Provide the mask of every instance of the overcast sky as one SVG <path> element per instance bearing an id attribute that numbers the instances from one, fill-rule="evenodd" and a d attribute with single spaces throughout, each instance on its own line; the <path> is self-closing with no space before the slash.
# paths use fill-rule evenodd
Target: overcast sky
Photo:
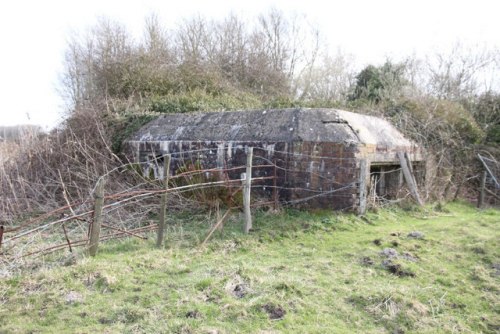
<path id="1" fill-rule="evenodd" d="M 341 48 L 344 52 L 352 53 L 360 67 L 369 63 L 379 64 L 389 57 L 395 60 L 414 53 L 421 55 L 432 53 L 437 49 L 446 50 L 459 40 L 466 45 L 487 45 L 491 47 L 500 47 L 500 0 L 453 1 L 449 0 L 313 0 L 302 1 L 286 0 L 249 0 L 245 1 L 211 0 L 143 0 L 139 1 L 117 0 L 3 0 L 0 4 L 0 39 L 2 47 L 0 54 L 0 125 L 39 124 L 47 129 L 54 126 L 61 119 L 64 108 L 58 93 L 58 78 L 61 72 L 66 42 L 72 31 L 83 31 L 94 24 L 98 16 L 106 16 L 125 24 L 133 34 L 139 37 L 145 16 L 156 12 L 166 26 L 173 26 L 183 18 L 198 14 L 216 18 L 224 17 L 231 11 L 245 18 L 251 18 L 273 7 L 283 11 L 304 14 L 318 26 L 332 49 Z"/>

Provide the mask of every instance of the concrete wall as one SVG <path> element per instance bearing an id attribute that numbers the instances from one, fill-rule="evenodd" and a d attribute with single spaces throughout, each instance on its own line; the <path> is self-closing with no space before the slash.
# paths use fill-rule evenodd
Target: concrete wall
<path id="1" fill-rule="evenodd" d="M 246 147 L 254 147 L 253 166 L 275 164 L 279 168 L 262 167 L 253 169 L 253 177 L 273 176 L 276 172 L 279 200 L 299 207 L 312 208 L 348 209 L 356 205 L 356 183 L 359 177 L 359 163 L 356 158 L 358 151 L 357 145 L 352 144 L 304 142 L 289 143 L 285 142 L 268 143 L 258 142 L 167 141 L 128 142 L 126 151 L 131 160 L 140 162 L 143 166 L 145 174 L 159 177 L 163 175 L 162 164 L 154 161 L 156 157 L 166 154 L 172 154 L 171 175 L 175 175 L 181 167 L 199 162 L 203 169 L 215 168 L 224 169 L 246 165 Z M 273 179 L 254 184 L 262 187 L 256 187 L 256 193 L 265 196 L 271 197 L 273 190 Z M 227 172 L 229 179 L 239 179 L 243 169 Z M 210 177 L 218 177 L 216 171 Z"/>
<path id="2" fill-rule="evenodd" d="M 302 142 L 295 142 L 292 147 L 291 153 L 292 160 L 289 164 L 290 171 L 287 176 L 287 182 L 297 190 L 290 193 L 290 200 L 297 202 L 297 205 L 302 207 L 331 208 L 337 210 L 353 208 L 357 203 L 357 183 L 359 179 L 359 162 L 356 157 L 358 150 L 357 145 L 353 144 Z M 299 200 L 310 197 L 314 197 L 309 200 L 303 202 Z"/>

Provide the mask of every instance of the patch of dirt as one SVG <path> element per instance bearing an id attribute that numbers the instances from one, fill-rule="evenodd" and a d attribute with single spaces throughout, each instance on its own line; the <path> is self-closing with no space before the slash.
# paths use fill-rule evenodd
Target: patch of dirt
<path id="1" fill-rule="evenodd" d="M 109 324 L 113 323 L 113 320 L 105 317 L 102 317 L 98 319 L 98 322 L 101 324 Z"/>
<path id="2" fill-rule="evenodd" d="M 373 259 L 367 256 L 360 258 L 360 260 L 361 264 L 365 266 L 371 266 L 375 264 L 373 263 L 375 263 Z"/>
<path id="3" fill-rule="evenodd" d="M 272 304 L 273 303 L 268 303 L 270 304 L 266 304 L 262 307 L 264 310 L 268 315 L 271 320 L 275 320 L 282 319 L 286 314 L 286 312 L 281 306 Z"/>
<path id="4" fill-rule="evenodd" d="M 399 246 L 399 242 L 395 240 L 393 241 L 391 241 L 391 245 L 394 247 L 398 247 Z"/>
<path id="5" fill-rule="evenodd" d="M 407 269 L 404 269 L 402 265 L 398 263 L 394 263 L 389 259 L 390 260 L 385 260 L 382 262 L 382 266 L 389 272 L 399 277 L 415 277 L 415 273 Z"/>
<path id="6" fill-rule="evenodd" d="M 239 299 L 243 298 L 248 295 L 252 291 L 249 284 L 244 278 L 237 274 L 233 274 L 230 280 L 226 283 L 225 288 L 226 293 L 233 296 L 234 297 Z"/>
<path id="7" fill-rule="evenodd" d="M 484 248 L 480 247 L 474 247 L 470 250 L 476 254 L 486 254 L 486 250 L 485 252 Z"/>
<path id="8" fill-rule="evenodd" d="M 248 293 L 248 287 L 244 284 L 237 284 L 234 288 L 232 294 L 237 298 L 241 298 L 245 297 Z"/>
<path id="9" fill-rule="evenodd" d="M 192 311 L 188 311 L 185 315 L 186 318 L 191 318 L 196 319 L 201 317 L 201 313 L 196 310 L 190 310 Z"/>
<path id="10" fill-rule="evenodd" d="M 382 240 L 380 239 L 377 239 L 373 240 L 373 242 L 376 246 L 380 246 L 382 244 Z"/>

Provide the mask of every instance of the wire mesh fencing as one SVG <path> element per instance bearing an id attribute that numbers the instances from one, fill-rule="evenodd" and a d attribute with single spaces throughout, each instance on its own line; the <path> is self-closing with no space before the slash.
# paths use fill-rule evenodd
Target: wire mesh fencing
<path id="1" fill-rule="evenodd" d="M 103 189 L 101 210 L 102 220 L 98 242 L 124 238 L 149 239 L 163 222 L 159 221 L 161 200 L 165 197 L 167 214 L 203 209 L 207 212 L 217 212 L 207 226 L 207 241 L 213 232 L 214 226 L 221 228 L 230 211 L 250 212 L 250 209 L 261 208 L 278 209 L 289 206 L 333 208 L 343 210 L 356 210 L 360 204 L 360 187 L 364 187 L 368 206 L 390 202 L 391 194 L 380 191 L 392 179 L 401 180 L 401 171 L 397 168 L 368 170 L 365 176 L 360 174 L 361 162 L 353 157 L 335 157 L 313 152 L 313 154 L 298 153 L 282 150 L 271 150 L 267 147 L 242 147 L 232 151 L 233 157 L 222 159 L 216 149 L 198 149 L 160 154 L 152 151 L 143 162 L 123 164 L 100 176 L 99 180 L 126 179 L 121 188 L 116 186 Z M 89 248 L 96 215 L 95 186 L 92 193 L 82 200 L 72 202 L 65 196 L 65 205 L 20 222 L 3 226 L 0 247 L 0 259 L 5 266 L 15 266 L 23 263 L 24 259 L 41 256 L 64 250 L 70 252 L 77 248 Z M 244 218 L 240 220 L 244 229 L 249 230 L 248 220 Z M 224 208 L 227 214 L 218 214 Z M 242 159 L 235 159 L 234 155 L 240 155 Z M 165 167 L 167 156 L 170 164 Z M 244 190 L 246 186 L 249 190 L 247 195 Z"/>

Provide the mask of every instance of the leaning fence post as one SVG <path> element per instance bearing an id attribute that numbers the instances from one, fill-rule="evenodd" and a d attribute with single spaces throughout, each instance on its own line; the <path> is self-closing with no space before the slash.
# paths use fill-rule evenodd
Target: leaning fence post
<path id="1" fill-rule="evenodd" d="M 360 161 L 359 189 L 359 201 L 358 214 L 360 215 L 364 215 L 366 211 L 367 191 L 367 182 L 366 184 L 367 176 L 367 163 L 366 159 L 362 159 Z"/>
<path id="2" fill-rule="evenodd" d="M 243 185 L 243 200 L 245 221 L 244 232 L 247 234 L 252 227 L 252 219 L 250 207 L 251 197 L 251 190 L 252 170 L 253 148 L 249 147 L 247 151 L 247 155 L 246 170 L 245 176 L 243 180 L 244 184 Z"/>
<path id="3" fill-rule="evenodd" d="M 104 198 L 104 190 L 105 180 L 102 176 L 97 182 L 96 188 L 94 194 L 95 201 L 94 210 L 93 221 L 91 226 L 89 248 L 89 255 L 93 257 L 96 255 L 99 243 L 100 232 L 103 219 L 102 210 L 103 212 Z"/>
<path id="4" fill-rule="evenodd" d="M 479 193 L 478 203 L 477 206 L 478 208 L 482 208 L 484 203 L 485 193 L 486 181 L 487 175 L 487 171 L 484 171 L 482 175 Z"/>
<path id="5" fill-rule="evenodd" d="M 164 231 L 166 223 L 167 196 L 168 184 L 169 180 L 170 166 L 171 156 L 167 154 L 164 156 L 163 177 L 163 183 L 165 191 L 161 196 L 160 208 L 159 221 L 157 233 L 157 237 L 156 246 L 161 247 L 163 243 L 164 237 Z"/>
<path id="6" fill-rule="evenodd" d="M 406 158 L 403 152 L 397 152 L 397 155 L 400 161 L 400 163 L 403 173 L 404 177 L 409 188 L 410 192 L 414 198 L 417 202 L 419 206 L 423 206 L 423 203 L 419 195 L 416 182 L 415 181 L 413 174 L 410 169 L 409 166 L 412 162 Z"/>
<path id="7" fill-rule="evenodd" d="M 274 210 L 277 210 L 278 208 L 278 200 L 277 181 L 277 170 L 276 159 L 273 159 L 274 170 L 273 185 L 273 194 Z"/>
<path id="8" fill-rule="evenodd" d="M 2 242 L 4 231 L 4 226 L 2 225 L 0 225 L 0 253 L 1 255 L 1 250 Z"/>

